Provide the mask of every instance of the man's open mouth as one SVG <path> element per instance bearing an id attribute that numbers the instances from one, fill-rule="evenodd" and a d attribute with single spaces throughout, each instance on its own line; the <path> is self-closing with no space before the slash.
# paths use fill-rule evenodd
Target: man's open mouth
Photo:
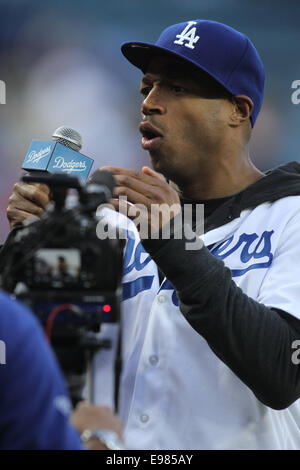
<path id="1" fill-rule="evenodd" d="M 146 150 L 155 150 L 158 146 L 163 138 L 162 133 L 151 124 L 148 122 L 142 122 L 139 127 L 139 129 L 142 135 L 142 148 Z"/>

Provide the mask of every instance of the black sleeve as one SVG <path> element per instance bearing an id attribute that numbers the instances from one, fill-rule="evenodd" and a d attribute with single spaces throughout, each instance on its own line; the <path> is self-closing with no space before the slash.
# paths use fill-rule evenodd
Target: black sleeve
<path id="1" fill-rule="evenodd" d="M 177 291 L 180 302 L 180 310 L 193 328 L 204 337 L 211 349 L 253 392 L 262 403 L 274 409 L 284 409 L 300 397 L 300 366 L 292 362 L 293 342 L 300 339 L 300 320 L 283 311 L 269 308 L 247 296 L 232 280 L 230 269 L 226 267 L 223 261 L 213 256 L 205 246 L 196 250 L 185 250 L 186 239 L 173 239 L 167 240 L 145 240 L 143 245 Z M 190 235 L 195 237 L 189 227 Z"/>

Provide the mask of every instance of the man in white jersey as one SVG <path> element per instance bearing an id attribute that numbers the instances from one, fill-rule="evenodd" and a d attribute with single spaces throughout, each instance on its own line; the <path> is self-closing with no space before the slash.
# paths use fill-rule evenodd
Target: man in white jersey
<path id="1" fill-rule="evenodd" d="M 134 224 L 129 229 L 124 261 L 123 316 L 123 369 L 120 398 L 120 414 L 124 423 L 124 436 L 127 448 L 152 449 L 300 449 L 300 389 L 299 369 L 300 311 L 300 164 L 293 162 L 262 174 L 249 158 L 248 143 L 263 101 L 264 83 L 263 65 L 252 43 L 242 34 L 225 25 L 211 21 L 195 20 L 174 25 L 166 29 L 155 44 L 127 43 L 122 46 L 123 55 L 144 72 L 141 84 L 143 98 L 141 131 L 143 148 L 149 152 L 153 170 L 145 166 L 141 171 L 106 166 L 117 179 L 116 198 L 125 195 L 131 204 L 143 204 L 149 211 L 140 213 L 160 235 L 169 221 L 167 216 L 147 219 L 152 204 L 180 204 L 191 203 L 196 212 L 197 203 L 204 204 L 205 232 L 197 249 L 187 249 L 187 241 L 196 243 L 197 237 L 192 224 L 184 227 L 183 237 L 177 238 L 178 226 L 172 222 L 171 238 L 141 239 Z M 40 214 L 48 202 L 47 188 L 18 184 L 9 202 L 8 215 L 12 228 L 30 213 Z"/>

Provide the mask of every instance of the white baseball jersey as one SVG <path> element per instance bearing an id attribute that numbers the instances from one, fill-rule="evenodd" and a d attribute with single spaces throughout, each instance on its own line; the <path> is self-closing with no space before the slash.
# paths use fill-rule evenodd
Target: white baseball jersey
<path id="1" fill-rule="evenodd" d="M 172 285 L 166 279 L 159 288 L 157 267 L 141 244 L 135 226 L 129 222 L 127 243 L 124 262 L 123 341 L 123 370 L 120 397 L 120 413 L 125 425 L 124 436 L 127 449 L 300 449 L 300 400 L 283 410 L 274 410 L 260 402 L 253 393 L 210 349 L 205 339 L 194 330 L 180 312 L 177 295 Z M 243 210 L 239 217 L 224 225 L 203 234 L 202 239 L 213 255 L 223 260 L 231 271 L 233 280 L 249 297 L 266 306 L 280 309 L 300 319 L 300 196 L 289 196 L 270 203 L 263 203 L 253 209 Z M 97 356 L 96 394 L 98 403 L 112 404 L 112 351 L 101 352 Z M 103 325 L 103 335 L 115 336 L 115 326 Z"/>

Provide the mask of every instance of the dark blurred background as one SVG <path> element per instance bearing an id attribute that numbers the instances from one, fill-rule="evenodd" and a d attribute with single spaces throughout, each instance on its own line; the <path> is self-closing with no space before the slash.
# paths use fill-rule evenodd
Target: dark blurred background
<path id="1" fill-rule="evenodd" d="M 137 128 L 140 118 L 140 98 L 138 87 L 141 73 L 129 64 L 120 53 L 120 44 L 128 40 L 155 41 L 162 30 L 173 23 L 194 19 L 211 19 L 226 23 L 248 35 L 257 48 L 265 66 L 267 82 L 264 105 L 256 124 L 251 145 L 251 155 L 256 164 L 262 171 L 287 161 L 298 160 L 300 105 L 291 104 L 292 82 L 300 79 L 300 0 L 160 0 L 80 0 L 41 1 L 25 0 L 0 0 L 0 79 L 6 82 L 6 104 L 0 104 L 1 125 L 0 134 L 0 241 L 4 239 L 8 232 L 5 210 L 13 185 L 21 176 L 21 166 L 32 138 L 49 140 L 53 132 L 59 125 L 70 125 L 83 135 L 83 153 L 96 159 L 93 170 L 105 164 L 139 168 L 148 163 L 148 155 L 140 148 L 140 138 Z"/>

